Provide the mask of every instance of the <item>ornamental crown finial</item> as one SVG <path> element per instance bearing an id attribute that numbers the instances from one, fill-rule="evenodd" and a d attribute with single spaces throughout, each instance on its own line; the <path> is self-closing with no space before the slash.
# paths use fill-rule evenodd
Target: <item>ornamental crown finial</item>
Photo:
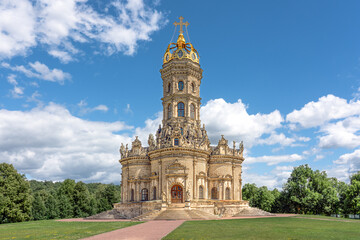
<path id="1" fill-rule="evenodd" d="M 190 26 L 189 25 L 188 21 L 184 22 L 184 20 L 183 16 L 179 17 L 179 22 L 174 21 L 176 22 L 173 23 L 175 27 L 180 26 L 179 35 L 176 43 L 170 43 L 168 46 L 163 59 L 163 63 L 166 63 L 170 61 L 175 58 L 182 59 L 186 58 L 191 60 L 194 62 L 199 63 L 199 56 L 197 51 L 190 42 L 186 42 L 186 41 L 183 34 L 184 32 L 183 26 L 185 26 L 187 32 L 187 26 Z"/>

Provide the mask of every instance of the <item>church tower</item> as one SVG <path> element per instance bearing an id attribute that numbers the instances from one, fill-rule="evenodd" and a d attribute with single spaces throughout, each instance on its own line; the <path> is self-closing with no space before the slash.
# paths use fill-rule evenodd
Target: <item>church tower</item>
<path id="1" fill-rule="evenodd" d="M 201 100 L 200 95 L 200 88 L 202 77 L 202 70 L 199 63 L 199 54 L 192 44 L 186 41 L 183 28 L 190 24 L 181 18 L 173 24 L 181 28 L 176 42 L 169 44 L 164 54 L 162 67 L 160 71 L 163 84 L 163 95 L 161 99 L 163 107 L 163 120 L 154 136 L 150 134 L 147 142 L 148 146 L 144 147 L 137 136 L 130 146 L 121 144 L 120 151 L 121 157 L 120 162 L 122 166 L 122 184 L 121 199 L 122 203 L 114 206 L 126 213 L 126 217 L 130 218 L 150 210 L 167 208 L 175 205 L 187 208 L 202 209 L 214 213 L 220 209 L 224 209 L 224 200 L 228 205 L 224 211 L 230 214 L 245 206 L 249 206 L 247 202 L 242 200 L 241 190 L 242 178 L 243 146 L 242 142 L 237 147 L 234 141 L 231 149 L 227 140 L 222 136 L 216 146 L 211 146 L 205 126 L 201 124 L 200 115 Z"/>
<path id="2" fill-rule="evenodd" d="M 179 17 L 180 21 L 174 23 L 175 26 L 180 25 L 179 35 L 176 43 L 170 43 L 168 46 L 163 58 L 163 67 L 160 71 L 163 82 L 163 96 L 162 100 L 163 110 L 163 119 L 162 124 L 165 128 L 180 129 L 180 135 L 172 137 L 170 145 L 175 146 L 182 146 L 186 144 L 182 136 L 190 131 L 188 129 L 193 129 L 198 132 L 201 131 L 200 112 L 201 99 L 200 96 L 200 87 L 202 76 L 202 70 L 199 64 L 199 56 L 197 51 L 190 42 L 186 42 L 184 35 L 183 26 L 189 26 L 188 22 L 183 22 L 183 17 Z"/>

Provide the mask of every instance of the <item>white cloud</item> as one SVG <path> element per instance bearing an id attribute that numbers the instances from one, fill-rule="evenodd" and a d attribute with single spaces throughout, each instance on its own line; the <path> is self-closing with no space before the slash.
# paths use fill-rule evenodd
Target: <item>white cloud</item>
<path id="1" fill-rule="evenodd" d="M 0 58 L 10 58 L 17 55 L 23 55 L 31 48 L 36 46 L 40 43 L 48 49 L 49 54 L 60 59 L 62 62 L 66 63 L 74 59 L 73 55 L 80 51 L 74 48 L 72 43 L 92 43 L 97 42 L 104 45 L 107 53 L 122 52 L 126 54 L 131 55 L 135 53 L 139 41 L 149 41 L 152 33 L 158 30 L 162 24 L 166 23 L 162 13 L 145 4 L 142 0 L 129 0 L 125 3 L 121 1 L 114 1 L 106 7 L 113 11 L 96 11 L 87 0 L 19 0 L 15 1 L 7 0 L 2 0 L 0 4 Z M 104 5 L 107 3 L 100 3 Z"/>
<path id="2" fill-rule="evenodd" d="M 270 166 L 285 162 L 293 162 L 303 160 L 304 157 L 298 154 L 292 154 L 288 155 L 277 155 L 269 156 L 251 157 L 247 157 L 246 161 L 246 164 L 250 164 L 257 163 L 262 162 L 260 163 L 265 163 Z"/>
<path id="3" fill-rule="evenodd" d="M 8 81 L 12 86 L 13 84 L 13 89 L 11 90 L 10 91 L 12 97 L 15 98 L 20 98 L 22 97 L 24 93 L 24 89 L 23 87 L 19 87 L 18 84 L 18 83 L 15 78 L 16 76 L 14 74 L 10 74 L 7 79 L 8 79 Z"/>
<path id="4" fill-rule="evenodd" d="M 48 53 L 54 57 L 58 58 L 63 63 L 67 63 L 71 61 L 73 61 L 73 57 L 67 52 L 66 51 L 54 50 L 50 50 Z"/>
<path id="5" fill-rule="evenodd" d="M 335 166 L 327 171 L 327 172 L 329 176 L 338 178 L 338 180 L 344 181 L 348 182 L 351 175 L 359 171 L 360 171 L 360 149 L 356 149 L 354 152 L 341 155 L 338 159 L 334 161 Z"/>
<path id="6" fill-rule="evenodd" d="M 145 125 L 143 128 L 139 127 L 138 126 L 135 130 L 135 134 L 134 135 L 139 137 L 140 141 L 141 141 L 143 146 L 147 146 L 148 145 L 147 141 L 149 136 L 149 134 L 153 134 L 155 139 L 155 134 L 159 127 L 159 126 L 162 122 L 162 111 L 155 114 L 155 119 L 148 119 L 145 121 Z"/>
<path id="7" fill-rule="evenodd" d="M 94 111 L 100 111 L 107 112 L 108 111 L 108 107 L 105 105 L 99 105 L 93 108 Z"/>
<path id="8" fill-rule="evenodd" d="M 77 104 L 80 109 L 79 113 L 80 115 L 84 115 L 95 111 L 99 111 L 106 112 L 108 111 L 108 107 L 105 105 L 101 104 L 92 108 L 86 106 L 89 104 L 85 101 L 87 100 L 82 100 Z"/>
<path id="9" fill-rule="evenodd" d="M 360 138 L 359 134 L 360 128 L 360 116 L 354 117 L 349 117 L 345 120 L 327 124 L 320 128 L 320 131 L 324 133 L 325 135 L 319 137 L 319 147 L 326 148 L 337 148 L 341 147 L 346 148 L 354 148 L 360 146 Z"/>
<path id="10" fill-rule="evenodd" d="M 252 173 L 248 173 L 246 169 L 243 174 L 244 183 L 254 183 L 259 187 L 263 186 L 267 186 L 270 189 L 275 189 L 273 188 L 282 189 L 283 185 L 287 180 L 290 176 L 294 168 L 293 166 L 276 166 L 269 174 L 265 174 L 261 175 Z"/>
<path id="11" fill-rule="evenodd" d="M 10 58 L 16 55 L 24 55 L 30 47 L 36 46 L 36 32 L 35 34 L 36 16 L 35 11 L 32 5 L 29 1 L 25 0 L 1 0 L 0 5 L 0 58 Z"/>
<path id="12" fill-rule="evenodd" d="M 332 120 L 344 118 L 360 114 L 360 100 L 347 102 L 348 101 L 330 94 L 322 97 L 316 102 L 310 102 L 306 104 L 303 108 L 299 110 L 295 110 L 286 116 L 286 120 L 293 125 L 289 125 L 294 128 L 296 125 L 293 124 L 300 124 L 302 127 L 307 128 L 319 126 L 323 125 L 323 124 Z"/>
<path id="13" fill-rule="evenodd" d="M 28 77 L 35 78 L 47 81 L 56 82 L 57 82 L 63 85 L 65 80 L 70 80 L 72 76 L 68 73 L 62 71 L 62 70 L 54 68 L 55 69 L 50 69 L 44 64 L 37 61 L 33 63 L 29 63 L 30 68 L 26 68 L 26 67 L 22 65 L 16 66 L 12 66 L 7 63 L 2 63 L 1 66 L 10 69 L 14 71 L 20 72 L 24 74 Z"/>
<path id="14" fill-rule="evenodd" d="M 258 139 L 264 134 L 272 133 L 275 129 L 283 127 L 282 126 L 283 119 L 278 109 L 268 114 L 262 114 L 258 113 L 254 115 L 248 114 L 245 106 L 240 99 L 235 103 L 228 103 L 223 99 L 215 99 L 207 102 L 201 109 L 201 118 L 205 125 L 212 143 L 215 143 L 222 133 L 227 139 L 236 141 L 243 140 L 247 148 L 257 144 Z"/>
<path id="15" fill-rule="evenodd" d="M 296 140 L 297 139 L 291 138 L 286 137 L 283 133 L 278 134 L 275 132 L 273 132 L 268 138 L 264 139 L 260 139 L 256 142 L 259 144 L 271 145 L 278 144 L 279 144 L 283 146 L 289 146 L 293 145 Z"/>
<path id="16" fill-rule="evenodd" d="M 119 157 L 118 149 L 121 142 L 129 143 L 132 139 L 125 134 L 121 135 L 114 133 L 121 131 L 128 130 L 132 128 L 121 122 L 114 122 L 110 123 L 86 121 L 71 115 L 67 109 L 51 102 L 48 106 L 35 108 L 28 111 L 10 111 L 4 109 L 0 110 L 0 157 L 1 161 L 13 164 L 20 172 L 29 174 L 36 179 L 41 179 L 62 180 L 67 178 L 108 182 L 118 182 L 120 179 L 121 167 L 118 161 Z M 102 175 L 105 171 L 106 175 Z"/>

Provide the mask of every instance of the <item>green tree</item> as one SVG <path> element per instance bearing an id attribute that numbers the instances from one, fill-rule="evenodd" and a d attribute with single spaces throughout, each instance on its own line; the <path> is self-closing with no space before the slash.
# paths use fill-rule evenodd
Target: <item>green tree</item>
<path id="1" fill-rule="evenodd" d="M 249 205 L 255 207 L 256 203 L 258 189 L 256 185 L 257 184 L 252 184 L 248 183 L 244 185 L 242 189 L 242 195 L 243 199 L 249 201 Z"/>
<path id="2" fill-rule="evenodd" d="M 47 219 L 54 219 L 59 217 L 59 206 L 56 196 L 55 198 L 56 194 L 53 190 L 52 192 L 49 192 L 45 200 L 46 213 Z"/>
<path id="3" fill-rule="evenodd" d="M 30 189 L 29 184 L 26 180 L 25 176 L 18 173 L 12 164 L 2 163 L 0 165 L 0 223 L 19 222 L 29 220 L 31 217 L 31 204 L 32 198 L 30 194 Z"/>
<path id="4" fill-rule="evenodd" d="M 44 196 L 42 195 L 46 194 L 45 190 L 40 190 L 43 192 L 40 192 L 40 191 L 34 194 L 34 196 L 32 204 L 32 216 L 34 220 L 42 220 L 47 219 L 47 211 L 44 200 Z"/>
<path id="5" fill-rule="evenodd" d="M 346 192 L 345 205 L 346 213 L 351 214 L 360 214 L 360 170 L 359 172 L 351 176 L 350 180 L 350 184 Z"/>
<path id="6" fill-rule="evenodd" d="M 92 212 L 92 210 L 90 204 L 90 195 L 88 190 L 86 186 L 83 182 L 79 181 L 81 182 L 76 183 L 73 193 L 73 198 L 74 206 L 73 204 L 74 210 L 74 217 L 85 217 L 89 216 Z"/>
<path id="7" fill-rule="evenodd" d="M 266 186 L 263 186 L 257 189 L 257 193 L 255 195 L 255 207 L 257 207 L 265 211 L 266 211 L 270 212 L 274 203 L 275 199 L 274 195 L 272 193 Z"/>
<path id="8" fill-rule="evenodd" d="M 284 186 L 284 194 L 289 205 L 289 209 L 294 211 L 297 213 L 326 214 L 330 214 L 334 211 L 335 207 L 338 203 L 339 199 L 337 196 L 337 192 L 331 181 L 327 176 L 326 172 L 314 171 L 306 164 L 298 167 L 295 167 L 289 178 L 287 182 Z"/>
<path id="9" fill-rule="evenodd" d="M 62 183 L 58 189 L 57 194 L 58 202 L 60 203 L 59 206 L 59 212 L 60 218 L 69 218 L 74 217 L 74 201 L 73 197 L 75 185 L 75 181 L 70 179 L 66 179 Z"/>

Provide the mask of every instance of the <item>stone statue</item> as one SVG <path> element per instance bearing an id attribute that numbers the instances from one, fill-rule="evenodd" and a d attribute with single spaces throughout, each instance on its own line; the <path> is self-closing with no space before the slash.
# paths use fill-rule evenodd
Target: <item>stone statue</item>
<path id="1" fill-rule="evenodd" d="M 122 142 L 121 144 L 120 151 L 121 157 L 122 159 L 125 155 L 125 148 Z"/>
<path id="2" fill-rule="evenodd" d="M 243 150 L 244 150 L 243 141 L 241 141 L 240 145 L 239 154 L 242 154 Z"/>
<path id="3" fill-rule="evenodd" d="M 186 192 L 186 201 L 190 201 L 190 192 L 188 189 Z"/>
<path id="4" fill-rule="evenodd" d="M 153 150 L 154 148 L 155 150 L 155 142 L 153 134 L 150 134 L 148 140 L 149 149 Z"/>
<path id="5" fill-rule="evenodd" d="M 165 203 L 167 202 L 167 197 L 165 192 L 162 192 L 162 202 Z"/>

